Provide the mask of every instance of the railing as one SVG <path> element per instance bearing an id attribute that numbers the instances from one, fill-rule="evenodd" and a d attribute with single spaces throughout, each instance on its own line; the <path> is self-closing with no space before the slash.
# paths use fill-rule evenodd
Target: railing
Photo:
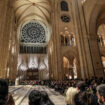
<path id="1" fill-rule="evenodd" d="M 32 46 L 20 46 L 20 51 L 21 55 L 23 53 L 31 54 L 29 53 L 33 54 L 34 53 L 38 54 L 38 53 L 42 54 L 46 54 L 47 52 L 47 48 L 46 47 L 42 47 Z"/>
<path id="2" fill-rule="evenodd" d="M 61 37 L 61 45 L 64 46 L 76 46 L 75 38 L 73 37 L 68 38 L 64 37 Z"/>

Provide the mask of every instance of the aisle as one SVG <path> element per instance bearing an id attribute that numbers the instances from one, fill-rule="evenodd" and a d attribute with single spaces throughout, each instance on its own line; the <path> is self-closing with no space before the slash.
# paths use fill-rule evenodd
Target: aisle
<path id="1" fill-rule="evenodd" d="M 16 105 L 28 105 L 28 96 L 31 91 L 35 89 L 36 90 L 42 91 L 46 91 L 48 94 L 50 98 L 54 103 L 56 105 L 66 105 L 64 96 L 60 95 L 59 93 L 54 91 L 54 90 L 49 88 L 45 86 L 32 86 L 29 85 L 25 86 L 19 86 L 13 87 L 15 86 L 11 87 L 10 87 L 9 91 L 11 92 L 15 101 Z"/>

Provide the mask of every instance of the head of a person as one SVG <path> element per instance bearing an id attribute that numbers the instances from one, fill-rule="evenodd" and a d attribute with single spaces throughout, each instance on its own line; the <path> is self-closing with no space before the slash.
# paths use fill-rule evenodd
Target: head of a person
<path id="1" fill-rule="evenodd" d="M 97 88 L 97 95 L 99 104 L 104 104 L 105 102 L 105 85 L 103 84 L 104 85 L 99 85 Z"/>
<path id="2" fill-rule="evenodd" d="M 91 98 L 89 94 L 85 91 L 84 92 L 80 92 L 77 94 L 76 95 L 74 99 L 75 105 L 91 105 Z"/>
<path id="3" fill-rule="evenodd" d="M 49 98 L 48 99 L 48 95 L 45 91 L 41 91 L 41 93 L 42 101 L 46 102 Z"/>
<path id="4" fill-rule="evenodd" d="M 0 78 L 0 105 L 6 105 L 8 98 L 8 86 L 7 82 L 3 79 Z"/>
<path id="5" fill-rule="evenodd" d="M 70 105 L 75 105 L 74 99 L 76 94 L 80 91 L 75 88 L 71 87 L 67 90 L 66 95 L 66 103 Z"/>
<path id="6" fill-rule="evenodd" d="M 85 91 L 86 87 L 86 85 L 84 81 L 79 81 L 76 86 L 78 90 L 83 91 Z"/>
<path id="7" fill-rule="evenodd" d="M 41 91 L 41 105 L 54 105 L 52 101 L 50 99 L 48 95 L 45 91 Z"/>
<path id="8" fill-rule="evenodd" d="M 38 90 L 34 90 L 30 92 L 32 93 L 29 94 L 29 105 L 40 105 L 41 99 L 41 94 Z"/>

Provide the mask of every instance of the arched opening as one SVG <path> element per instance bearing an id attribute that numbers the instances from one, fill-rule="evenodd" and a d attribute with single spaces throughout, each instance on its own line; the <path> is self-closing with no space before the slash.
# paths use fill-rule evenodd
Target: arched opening
<path id="1" fill-rule="evenodd" d="M 99 25 L 97 33 L 98 37 L 97 39 L 100 52 L 100 54 L 101 58 L 104 71 L 105 74 L 105 24 L 104 23 L 100 25 Z"/>
<path id="2" fill-rule="evenodd" d="M 72 79 L 76 79 L 77 77 L 77 68 L 76 59 L 72 59 L 74 60 L 68 58 L 64 56 L 63 59 L 63 64 L 64 74 L 64 78 L 65 80 Z"/>
<path id="3" fill-rule="evenodd" d="M 104 71 L 105 65 L 104 66 L 105 61 L 104 63 L 105 58 L 104 60 L 105 50 L 105 15 L 104 8 L 105 10 L 105 6 L 104 4 L 100 10 L 99 15 L 98 13 L 97 23 L 96 21 L 97 27 L 96 26 L 97 32 L 97 36 L 98 36 L 97 40 L 100 53 L 101 61 L 103 67 L 103 71 L 105 75 L 105 69 Z"/>
<path id="4" fill-rule="evenodd" d="M 97 36 L 98 34 L 97 42 L 98 40 L 99 47 L 105 47 L 105 24 L 101 24 L 98 29 Z"/>
<path id="5" fill-rule="evenodd" d="M 28 55 L 22 54 L 23 55 L 19 55 L 18 60 L 18 77 L 19 81 L 26 80 L 45 80 L 49 79 L 49 73 L 48 60 L 48 56 L 46 55 L 38 55 L 32 54 Z"/>
<path id="6" fill-rule="evenodd" d="M 75 35 L 72 33 L 70 33 L 68 27 L 66 27 L 63 29 L 65 30 L 60 33 L 61 39 L 61 45 L 64 46 L 76 46 Z"/>
<path id="7" fill-rule="evenodd" d="M 89 36 L 88 40 L 89 44 L 90 54 L 91 59 L 92 71 L 90 72 L 90 76 L 93 77 L 93 76 L 97 77 L 101 78 L 99 77 L 104 77 L 104 69 L 102 64 L 102 60 L 101 58 L 102 54 L 100 48 L 101 50 L 103 45 L 104 47 L 104 35 L 102 35 L 102 31 L 104 27 L 103 26 L 104 22 L 105 23 L 104 19 L 105 21 L 105 13 L 104 11 L 105 7 L 104 0 L 103 0 L 103 4 L 101 1 L 100 3 L 100 5 L 98 1 L 94 3 L 98 4 L 96 6 L 95 4 L 92 11 L 91 9 L 91 14 L 89 20 L 89 34 L 88 32 Z"/>
<path id="8" fill-rule="evenodd" d="M 69 10 L 68 7 L 68 3 L 65 1 L 61 1 L 61 11 L 68 11 Z"/>
<path id="9" fill-rule="evenodd" d="M 102 62 L 104 70 L 105 73 L 105 56 L 102 56 Z"/>

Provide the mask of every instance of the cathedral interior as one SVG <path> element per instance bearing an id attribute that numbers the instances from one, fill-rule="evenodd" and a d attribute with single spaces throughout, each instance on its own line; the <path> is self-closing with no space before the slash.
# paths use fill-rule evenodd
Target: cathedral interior
<path id="1" fill-rule="evenodd" d="M 33 89 L 47 92 L 51 100 L 56 105 L 75 105 L 73 104 L 67 104 L 65 101 L 65 91 L 69 85 L 72 86 L 76 83 L 76 80 L 82 80 L 88 82 L 85 80 L 90 80 L 93 78 L 98 79 L 96 78 L 101 78 L 102 83 L 105 83 L 105 23 L 105 0 L 0 0 L 0 79 L 7 80 L 9 84 L 9 88 L 8 90 L 10 94 L 12 94 L 15 104 L 11 105 L 28 105 L 28 97 L 30 93 Z M 0 95 L 2 91 L 1 88 L 2 86 L 0 82 Z M 55 90 L 60 89 L 60 92 Z M 46 103 L 41 105 L 47 105 Z M 5 90 L 3 86 L 4 92 Z M 85 105 L 91 105 L 87 104 Z M 91 104 L 92 105 L 96 104 Z"/>
<path id="2" fill-rule="evenodd" d="M 77 79 L 75 78 L 83 79 L 95 77 L 105 77 L 105 10 L 104 12 L 105 6 L 105 0 L 0 0 L 0 78 L 9 79 L 13 81 L 17 79 L 24 80 L 56 80 Z"/>

